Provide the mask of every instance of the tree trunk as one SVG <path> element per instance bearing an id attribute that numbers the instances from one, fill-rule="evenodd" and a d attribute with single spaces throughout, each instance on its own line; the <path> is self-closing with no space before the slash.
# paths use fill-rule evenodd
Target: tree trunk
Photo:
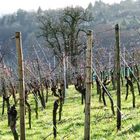
<path id="1" fill-rule="evenodd" d="M 28 109 L 28 113 L 29 125 L 30 130 L 31 128 L 31 109 L 30 105 L 27 101 L 26 99 L 25 101 L 26 106 L 27 105 Z"/>
<path id="2" fill-rule="evenodd" d="M 41 102 L 43 108 L 45 109 L 46 105 L 45 104 L 45 100 L 43 91 L 42 82 L 42 78 L 41 74 L 40 67 L 38 60 L 37 58 L 38 71 L 39 75 L 40 83 L 41 95 L 39 91 L 38 92 Z"/>
<path id="3" fill-rule="evenodd" d="M 57 112 L 58 106 L 58 101 L 60 100 L 56 100 L 54 103 L 53 110 L 53 134 L 55 139 L 57 135 L 56 119 Z"/>
<path id="4" fill-rule="evenodd" d="M 34 90 L 33 92 L 35 103 L 35 107 L 36 119 L 38 119 L 38 102 L 37 95 Z"/>
<path id="5" fill-rule="evenodd" d="M 4 97 L 3 96 L 2 108 L 2 115 L 4 115 L 4 113 L 5 101 Z"/>
<path id="6" fill-rule="evenodd" d="M 10 81 L 11 93 L 12 95 L 14 100 L 15 106 L 17 102 L 16 101 L 15 89 L 11 82 Z"/>
<path id="7" fill-rule="evenodd" d="M 59 121 L 61 121 L 61 117 L 63 104 L 63 100 L 61 99 L 60 100 L 59 114 Z"/>
<path id="8" fill-rule="evenodd" d="M 137 80 L 137 85 L 139 94 L 140 96 L 140 80 L 139 82 L 140 78 L 139 75 L 140 77 L 138 65 L 135 66 L 136 70 Z"/>

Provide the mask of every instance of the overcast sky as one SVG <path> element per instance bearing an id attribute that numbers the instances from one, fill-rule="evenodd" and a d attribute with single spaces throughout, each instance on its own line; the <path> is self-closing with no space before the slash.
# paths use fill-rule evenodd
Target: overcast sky
<path id="1" fill-rule="evenodd" d="M 0 3 L 0 15 L 2 15 L 15 12 L 18 10 L 16 9 L 21 9 L 29 11 L 33 10 L 37 10 L 39 6 L 44 10 L 47 9 L 51 9 L 62 8 L 68 6 L 72 6 L 72 5 L 74 6 L 79 5 L 85 8 L 87 7 L 90 2 L 94 4 L 95 0 L 1 0 Z M 118 3 L 122 0 L 102 0 L 103 2 L 111 4 L 114 3 Z"/>

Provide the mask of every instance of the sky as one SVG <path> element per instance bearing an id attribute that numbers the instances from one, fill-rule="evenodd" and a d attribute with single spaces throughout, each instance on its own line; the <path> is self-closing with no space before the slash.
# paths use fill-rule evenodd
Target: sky
<path id="1" fill-rule="evenodd" d="M 78 5 L 84 7 L 82 8 L 86 8 L 90 2 L 94 5 L 94 3 L 95 1 L 99 1 L 100 0 L 0 0 L 0 15 L 3 15 L 16 12 L 18 9 L 22 9 L 28 11 L 37 10 L 39 6 L 44 10 L 48 9 L 52 9 L 63 8 L 67 6 L 76 6 Z M 118 3 L 122 0 L 101 0 L 104 2 L 109 4 Z"/>

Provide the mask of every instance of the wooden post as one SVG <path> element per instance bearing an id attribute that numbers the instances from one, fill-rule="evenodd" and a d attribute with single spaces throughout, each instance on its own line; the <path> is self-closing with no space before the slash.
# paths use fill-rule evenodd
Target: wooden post
<path id="1" fill-rule="evenodd" d="M 24 69 L 23 60 L 22 45 L 21 33 L 20 32 L 16 32 L 15 34 L 16 38 L 16 45 L 18 60 L 18 72 L 19 84 L 20 104 L 20 140 L 25 140 L 25 92 L 24 77 Z"/>
<path id="2" fill-rule="evenodd" d="M 125 67 L 126 67 L 125 62 L 126 61 L 123 62 L 124 68 L 124 73 L 123 71 L 124 78 L 126 76 Z M 125 54 L 126 50 L 125 52 L 125 46 L 123 49 L 124 61 L 125 59 Z"/>
<path id="3" fill-rule="evenodd" d="M 108 74 L 108 75 L 110 79 L 110 75 L 111 65 L 111 53 L 109 51 L 109 61 Z"/>
<path id="4" fill-rule="evenodd" d="M 63 55 L 63 72 L 64 80 L 63 78 L 64 82 L 64 97 L 63 97 L 65 101 L 66 91 L 66 81 L 67 83 L 66 78 L 66 57 L 64 52 Z"/>
<path id="5" fill-rule="evenodd" d="M 87 43 L 86 58 L 86 94 L 85 109 L 85 119 L 84 134 L 84 140 L 89 140 L 90 138 L 90 109 L 91 95 L 92 79 L 92 48 L 93 38 L 92 31 L 89 30 L 87 34 Z"/>
<path id="6" fill-rule="evenodd" d="M 65 53 L 66 55 L 65 63 L 66 71 L 65 69 L 66 73 L 66 89 L 68 89 L 69 79 L 69 74 L 68 67 L 69 69 L 68 64 L 68 57 L 67 53 Z"/>
<path id="7" fill-rule="evenodd" d="M 119 30 L 119 26 L 120 25 L 116 24 L 115 29 L 116 44 L 116 69 L 117 83 L 117 130 L 120 130 L 121 128 L 121 98 L 120 83 L 120 37 Z"/>

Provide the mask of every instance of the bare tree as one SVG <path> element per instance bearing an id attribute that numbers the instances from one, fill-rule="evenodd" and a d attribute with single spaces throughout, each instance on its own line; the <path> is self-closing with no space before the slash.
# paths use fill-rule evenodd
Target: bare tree
<path id="1" fill-rule="evenodd" d="M 42 14 L 38 16 L 38 18 L 40 22 L 41 36 L 45 37 L 46 40 L 48 44 L 48 46 L 54 49 L 54 54 L 55 54 L 60 57 L 62 57 L 62 52 L 65 52 L 67 56 L 68 55 L 72 56 L 71 58 L 71 62 L 75 68 L 76 66 L 77 68 L 77 56 L 81 51 L 81 47 L 83 42 L 83 38 L 81 36 L 85 31 L 85 27 L 89 26 L 90 21 L 92 21 L 92 16 L 87 12 L 89 11 L 85 10 L 81 7 L 77 7 L 75 8 L 71 7 L 67 7 L 67 8 L 55 11 L 54 10 L 50 11 L 47 11 Z M 85 39 L 85 41 L 84 44 L 86 41 Z"/>

